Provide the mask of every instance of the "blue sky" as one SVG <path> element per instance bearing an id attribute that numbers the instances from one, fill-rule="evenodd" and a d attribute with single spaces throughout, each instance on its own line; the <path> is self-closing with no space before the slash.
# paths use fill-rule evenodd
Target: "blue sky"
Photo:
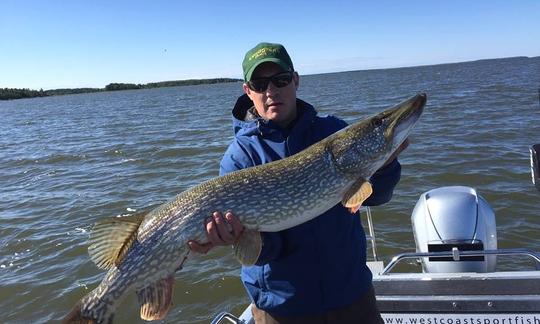
<path id="1" fill-rule="evenodd" d="M 488 0 L 450 1 L 260 1 L 115 1 L 24 1 L 0 0 L 0 87 L 44 89 L 86 87 L 102 87 L 112 82 L 141 83 L 194 78 L 241 77 L 241 62 L 246 51 L 261 41 L 280 42 L 286 46 L 300 74 L 422 65 L 514 56 L 540 56 L 540 0 L 506 1 Z"/>

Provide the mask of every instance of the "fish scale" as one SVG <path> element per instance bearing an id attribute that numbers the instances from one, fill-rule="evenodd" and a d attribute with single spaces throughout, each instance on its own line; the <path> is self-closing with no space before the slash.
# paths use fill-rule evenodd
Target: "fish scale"
<path id="1" fill-rule="evenodd" d="M 419 94 L 395 107 L 346 128 L 290 157 L 270 163 L 245 169 L 206 181 L 178 195 L 172 200 L 152 210 L 138 223 L 131 221 L 129 229 L 138 224 L 132 235 L 129 231 L 117 231 L 118 235 L 126 235 L 127 246 L 114 250 L 115 259 L 100 264 L 109 268 L 100 285 L 82 299 L 64 319 L 64 323 L 79 323 L 86 321 L 97 323 L 107 323 L 112 321 L 115 310 L 129 291 L 136 290 L 140 298 L 149 300 L 148 308 L 143 312 L 154 319 L 164 318 L 170 305 L 167 295 L 172 289 L 166 280 L 182 267 L 189 253 L 188 241 L 193 240 L 202 242 L 206 241 L 205 221 L 215 211 L 231 210 L 247 230 L 273 232 L 293 227 L 316 217 L 340 202 L 354 210 L 370 195 L 371 187 L 367 179 L 383 165 L 405 139 L 422 112 L 426 99 L 425 94 Z M 100 261 L 101 256 L 109 254 L 100 253 L 106 242 L 100 242 L 101 235 L 115 242 L 115 232 L 107 233 L 109 227 L 121 229 L 124 220 L 120 219 L 105 226 L 96 225 L 97 242 L 88 249 L 94 261 Z M 128 252 L 122 254 L 124 247 Z"/>

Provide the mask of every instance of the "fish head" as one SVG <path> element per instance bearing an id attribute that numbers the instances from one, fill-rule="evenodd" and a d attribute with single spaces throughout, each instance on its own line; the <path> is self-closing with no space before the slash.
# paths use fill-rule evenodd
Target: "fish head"
<path id="1" fill-rule="evenodd" d="M 345 174 L 356 177 L 360 176 L 367 179 L 380 168 L 392 155 L 405 140 L 418 120 L 423 111 L 427 98 L 425 93 L 421 93 L 401 103 L 378 114 L 349 126 L 338 133 L 330 139 L 328 148 L 335 168 Z"/>

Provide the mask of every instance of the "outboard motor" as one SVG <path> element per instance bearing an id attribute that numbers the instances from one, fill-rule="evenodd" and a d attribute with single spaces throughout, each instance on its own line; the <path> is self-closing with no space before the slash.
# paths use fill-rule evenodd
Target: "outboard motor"
<path id="1" fill-rule="evenodd" d="M 434 189 L 422 194 L 412 213 L 412 222 L 417 252 L 433 252 L 452 251 L 456 248 L 460 251 L 493 250 L 497 249 L 497 240 L 495 216 L 491 207 L 474 189 L 462 186 L 451 186 Z M 428 257 L 422 258 L 423 271 L 431 273 L 466 272 L 491 272 L 495 270 L 496 262 L 496 255 L 486 256 L 462 256 L 457 262 L 451 257 Z"/>

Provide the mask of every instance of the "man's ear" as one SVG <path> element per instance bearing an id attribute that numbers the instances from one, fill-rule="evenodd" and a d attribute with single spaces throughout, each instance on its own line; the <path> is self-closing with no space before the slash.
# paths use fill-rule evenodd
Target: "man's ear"
<path id="1" fill-rule="evenodd" d="M 294 80 L 296 90 L 298 90 L 299 84 L 299 74 L 295 71 L 293 74 L 293 82 Z"/>
<path id="2" fill-rule="evenodd" d="M 251 90 L 247 85 L 246 83 L 243 83 L 243 90 L 246 95 L 248 95 L 248 98 L 249 96 L 251 100 Z"/>

